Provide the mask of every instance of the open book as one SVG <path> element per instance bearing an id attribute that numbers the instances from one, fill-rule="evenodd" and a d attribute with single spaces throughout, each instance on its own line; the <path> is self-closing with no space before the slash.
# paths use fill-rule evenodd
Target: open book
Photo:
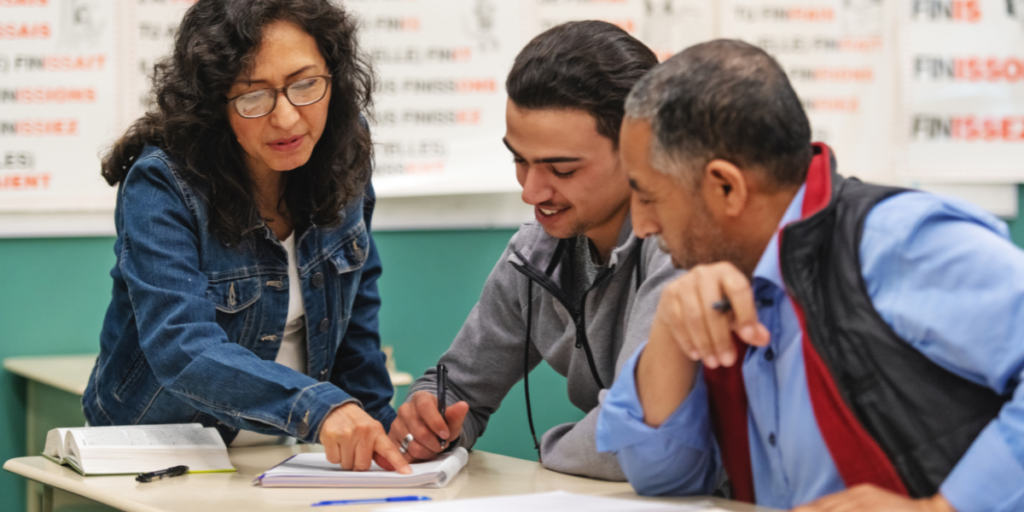
<path id="1" fill-rule="evenodd" d="M 374 463 L 369 471 L 345 471 L 339 465 L 328 462 L 324 453 L 303 453 L 292 457 L 257 477 L 253 483 L 265 487 L 342 487 L 365 488 L 390 488 L 415 487 L 442 488 L 450 482 L 466 464 L 468 460 L 468 453 L 462 446 L 431 461 L 411 464 L 413 474 L 404 475 L 391 471 L 387 471 Z"/>
<path id="2" fill-rule="evenodd" d="M 228 458 L 226 446 L 215 428 L 204 428 L 199 424 L 175 424 L 171 425 L 149 425 L 71 428 L 59 428 L 50 430 L 47 435 L 43 456 L 59 464 L 66 464 L 85 476 L 101 475 L 132 474 L 161 470 L 180 465 L 188 466 L 190 472 L 228 472 L 235 471 Z"/>

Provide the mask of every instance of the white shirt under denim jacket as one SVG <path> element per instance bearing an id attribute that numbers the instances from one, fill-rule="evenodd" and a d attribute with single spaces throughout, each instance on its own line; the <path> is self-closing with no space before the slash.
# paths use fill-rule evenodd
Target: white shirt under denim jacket
<path id="1" fill-rule="evenodd" d="M 208 205 L 201 191 L 182 178 L 173 159 L 161 149 L 147 145 L 119 187 L 115 217 L 117 234 L 112 296 L 101 335 L 101 350 L 83 399 L 84 414 L 90 425 L 156 424 L 197 422 L 216 427 L 229 445 L 241 429 L 272 435 L 289 435 L 310 443 L 317 442 L 322 421 L 333 408 L 354 400 L 388 429 L 396 414 L 389 404 L 393 391 L 379 344 L 377 315 L 380 304 L 376 283 L 382 267 L 369 230 L 375 195 L 368 184 L 365 195 L 343 206 L 340 222 L 332 226 L 313 226 L 294 234 L 299 283 L 289 280 L 287 251 L 261 220 L 238 247 L 227 247 L 208 227 Z M 275 362 L 285 331 L 291 286 L 300 286 L 304 306 L 308 344 L 305 374 Z"/>

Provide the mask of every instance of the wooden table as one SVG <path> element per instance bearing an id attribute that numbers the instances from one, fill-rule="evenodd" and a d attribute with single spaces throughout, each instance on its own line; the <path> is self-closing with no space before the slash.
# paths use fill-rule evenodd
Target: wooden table
<path id="1" fill-rule="evenodd" d="M 2 360 L 4 369 L 34 382 L 47 385 L 66 392 L 81 396 L 83 395 L 92 369 L 96 359 L 97 354 L 83 355 L 41 356 L 33 357 L 13 357 Z"/>
<path id="2" fill-rule="evenodd" d="M 62 490 L 119 510 L 142 512 L 219 512 L 236 510 L 248 512 L 291 511 L 309 511 L 311 503 L 323 500 L 354 499 L 413 494 L 430 496 L 433 500 L 444 500 L 547 492 L 560 490 L 574 493 L 646 500 L 636 495 L 629 485 L 566 475 L 547 470 L 538 463 L 480 451 L 471 452 L 467 467 L 443 489 L 355 489 L 263 488 L 252 485 L 253 478 L 297 452 L 323 451 L 319 445 L 229 448 L 229 456 L 238 473 L 186 475 L 145 484 L 136 483 L 133 476 L 82 477 L 74 471 L 38 456 L 12 459 L 4 463 L 4 469 L 44 484 L 44 512 L 54 511 L 54 489 Z M 719 507 L 735 512 L 769 512 L 770 509 L 713 498 L 662 498 L 657 501 L 689 503 L 711 500 Z M 379 504 L 344 507 L 345 512 L 369 511 L 383 506 Z"/>

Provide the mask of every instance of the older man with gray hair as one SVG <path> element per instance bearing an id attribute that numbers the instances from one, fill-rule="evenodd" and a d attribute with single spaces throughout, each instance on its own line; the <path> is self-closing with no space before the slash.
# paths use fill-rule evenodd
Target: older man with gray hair
<path id="1" fill-rule="evenodd" d="M 782 68 L 762 50 L 742 42 L 719 40 L 691 47 L 650 71 L 630 92 L 620 139 L 621 155 L 633 188 L 632 221 L 638 237 L 658 236 L 678 267 L 691 269 L 663 292 L 647 344 L 626 363 L 604 402 L 597 433 L 598 450 L 615 452 L 630 481 L 640 494 L 706 494 L 714 489 L 718 473 L 726 469 L 738 499 L 774 507 L 813 511 L 932 510 L 1024 510 L 1024 354 L 1024 255 L 1008 239 L 1006 225 L 970 204 L 921 192 L 867 184 L 839 175 L 831 148 L 810 142 L 810 124 Z"/>

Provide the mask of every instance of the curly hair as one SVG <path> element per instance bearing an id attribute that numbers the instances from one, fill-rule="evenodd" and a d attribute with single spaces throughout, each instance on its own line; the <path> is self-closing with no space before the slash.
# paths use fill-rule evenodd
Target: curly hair
<path id="1" fill-rule="evenodd" d="M 371 96 L 376 76 L 367 58 L 360 51 L 356 37 L 357 22 L 351 15 L 327 0 L 200 0 L 186 12 L 176 37 L 172 55 L 157 64 L 152 78 L 156 104 L 127 130 L 102 159 L 102 175 L 112 187 L 124 180 L 132 164 L 147 144 L 155 145 L 171 154 L 181 165 L 187 180 L 205 189 L 211 208 L 209 227 L 226 245 L 240 244 L 244 232 L 258 218 L 254 187 L 246 164 L 244 150 L 237 141 L 229 122 L 225 95 L 239 75 L 251 68 L 262 41 L 262 29 L 272 22 L 281 20 L 295 23 L 314 38 L 333 78 L 327 124 L 307 163 L 286 174 L 281 200 L 293 222 L 332 225 L 339 220 L 340 207 L 362 194 L 370 178 L 373 147 L 361 113 L 372 108 Z"/>

